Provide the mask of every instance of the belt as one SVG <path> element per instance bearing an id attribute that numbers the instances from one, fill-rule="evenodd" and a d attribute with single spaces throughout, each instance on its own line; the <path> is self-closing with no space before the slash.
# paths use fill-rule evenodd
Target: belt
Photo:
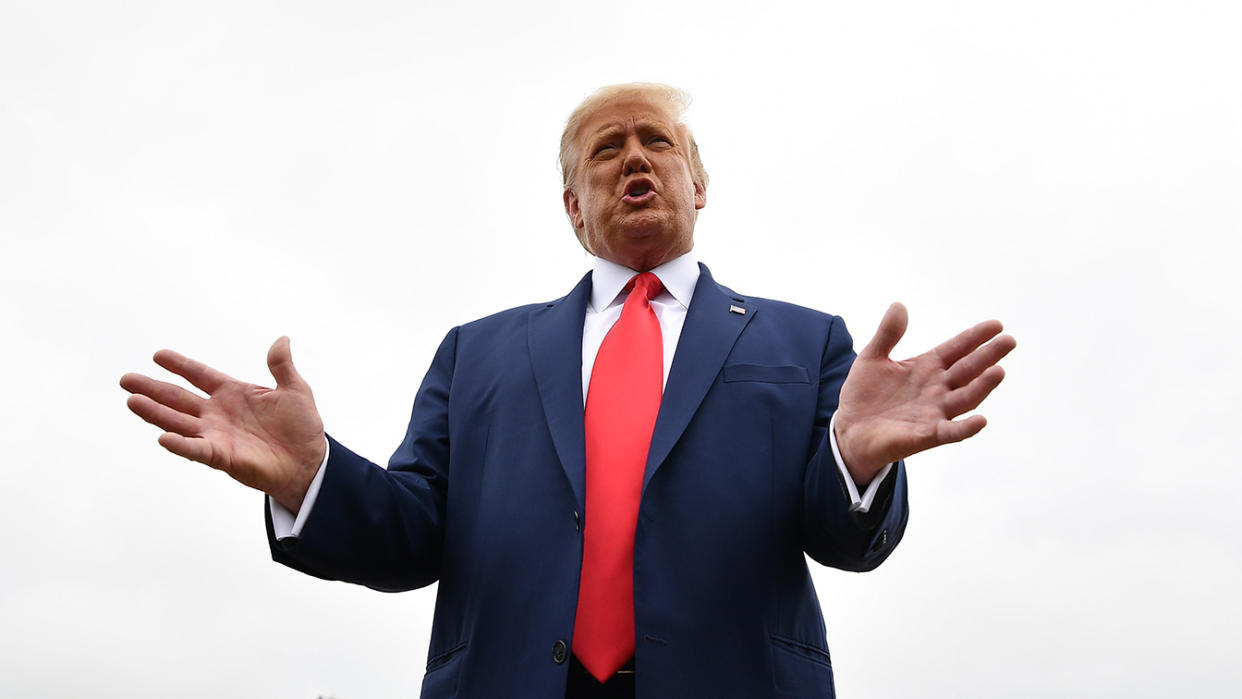
<path id="1" fill-rule="evenodd" d="M 582 666 L 578 659 L 571 655 L 566 695 L 567 699 L 629 699 L 634 697 L 634 663 L 632 659 L 606 681 L 601 683 Z"/>

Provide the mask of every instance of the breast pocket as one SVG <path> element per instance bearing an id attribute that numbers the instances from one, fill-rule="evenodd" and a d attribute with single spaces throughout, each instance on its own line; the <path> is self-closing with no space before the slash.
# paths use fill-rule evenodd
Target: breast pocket
<path id="1" fill-rule="evenodd" d="M 810 383 L 809 373 L 805 367 L 791 365 L 773 366 L 751 364 L 733 364 L 724 366 L 723 373 L 723 383 L 753 382 L 781 384 L 806 384 Z"/>

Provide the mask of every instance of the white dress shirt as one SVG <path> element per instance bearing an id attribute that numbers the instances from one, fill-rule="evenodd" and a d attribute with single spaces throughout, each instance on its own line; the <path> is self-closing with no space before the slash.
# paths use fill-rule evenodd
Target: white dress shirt
<path id="1" fill-rule="evenodd" d="M 597 257 L 592 274 L 592 289 L 584 320 L 582 348 L 582 381 L 584 402 L 588 393 L 591 374 L 598 351 L 605 337 L 620 316 L 626 297 L 624 286 L 639 272 Z M 665 289 L 650 302 L 660 324 L 663 342 L 663 380 L 666 384 L 689 306 L 701 272 L 692 251 L 650 270 L 661 280 Z M 299 536 L 313 506 L 321 485 L 328 458 L 326 454 L 297 514 L 291 512 L 269 497 L 274 532 L 277 539 Z M 835 461 L 845 483 L 853 511 L 868 512 L 880 485 L 893 467 L 891 463 L 877 474 L 862 495 L 845 467 L 835 437 L 835 412 L 829 427 L 831 447 Z"/>

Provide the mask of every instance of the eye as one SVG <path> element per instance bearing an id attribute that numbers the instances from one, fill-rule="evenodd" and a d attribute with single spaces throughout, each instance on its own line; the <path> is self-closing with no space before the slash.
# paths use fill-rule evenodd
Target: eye
<path id="1" fill-rule="evenodd" d="M 609 155 L 615 150 L 615 146 L 607 143 L 597 146 L 593 153 L 593 157 L 597 157 Z"/>
<path id="2" fill-rule="evenodd" d="M 649 144 L 656 144 L 671 145 L 671 141 L 663 136 L 655 136 L 649 140 Z"/>

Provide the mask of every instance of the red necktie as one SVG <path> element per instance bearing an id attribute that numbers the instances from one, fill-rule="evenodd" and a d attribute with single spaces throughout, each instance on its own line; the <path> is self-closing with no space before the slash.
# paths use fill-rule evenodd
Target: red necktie
<path id="1" fill-rule="evenodd" d="M 635 632 L 633 593 L 633 548 L 644 470 L 662 393 L 663 371 L 663 345 L 659 322 L 649 302 L 664 289 L 657 276 L 649 272 L 635 276 L 625 288 L 631 289 L 619 318 L 604 338 L 593 366 L 585 410 L 586 466 L 586 493 L 583 561 L 572 649 L 585 668 L 603 683 L 634 656 Z"/>

